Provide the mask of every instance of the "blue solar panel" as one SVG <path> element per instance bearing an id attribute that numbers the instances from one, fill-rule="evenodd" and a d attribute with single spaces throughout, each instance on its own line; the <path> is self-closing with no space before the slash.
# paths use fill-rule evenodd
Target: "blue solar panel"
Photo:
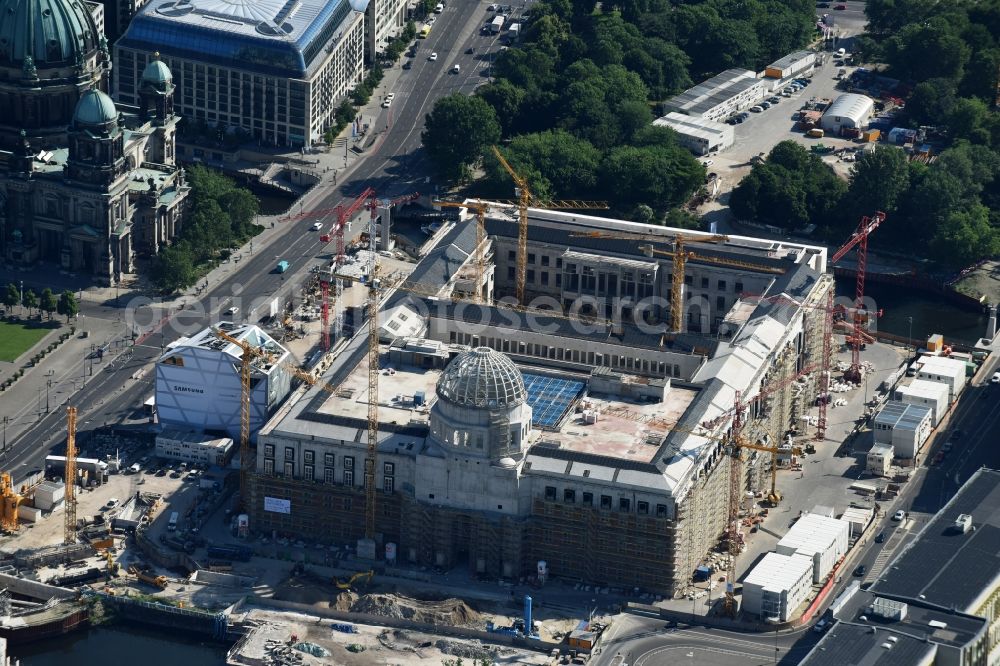
<path id="1" fill-rule="evenodd" d="M 526 372 L 522 372 L 524 382 L 527 392 L 527 401 L 533 411 L 532 419 L 534 427 L 545 428 L 555 428 L 566 413 L 583 393 L 587 383 L 582 381 L 563 379 Z"/>

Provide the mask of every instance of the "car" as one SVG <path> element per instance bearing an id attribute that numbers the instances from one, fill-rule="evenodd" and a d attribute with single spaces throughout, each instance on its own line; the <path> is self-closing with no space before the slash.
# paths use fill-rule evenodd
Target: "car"
<path id="1" fill-rule="evenodd" d="M 950 441 L 944 443 L 941 448 L 941 452 L 946 453 L 950 452 L 951 451 L 953 447 L 953 443 Z"/>
<path id="2" fill-rule="evenodd" d="M 111 497 L 106 504 L 107 508 L 115 508 L 119 503 L 119 499 L 114 497 Z"/>
<path id="3" fill-rule="evenodd" d="M 892 518 L 893 521 L 899 522 L 905 520 L 907 514 L 905 510 L 900 509 L 895 512 Z"/>
<path id="4" fill-rule="evenodd" d="M 169 475 L 171 479 L 176 479 L 181 477 L 181 472 L 179 471 L 174 471 Z"/>
<path id="5" fill-rule="evenodd" d="M 742 116 L 735 118 L 735 123 L 738 124 L 742 124 L 745 120 Z"/>
<path id="6" fill-rule="evenodd" d="M 739 114 L 739 118 L 740 117 L 745 120 L 749 118 L 750 117 L 750 113 L 744 111 Z"/>
<path id="7" fill-rule="evenodd" d="M 776 104 L 780 102 L 780 98 L 776 96 L 773 96 L 766 100 L 773 104 Z"/>
<path id="8" fill-rule="evenodd" d="M 492 4 L 488 6 L 487 11 L 489 12 L 493 12 L 497 11 L 498 5 L 496 4 Z"/>
<path id="9" fill-rule="evenodd" d="M 430 61 L 435 61 L 438 59 L 438 55 L 436 52 L 432 52 L 428 57 L 429 62 Z"/>
<path id="10" fill-rule="evenodd" d="M 706 159 L 708 160 L 703 160 L 702 163 L 705 167 L 709 167 L 713 165 L 714 161 L 710 159 Z"/>
<path id="11" fill-rule="evenodd" d="M 460 73 L 460 66 L 459 64 L 455 64 L 451 70 L 453 74 L 457 74 Z"/>
<path id="12" fill-rule="evenodd" d="M 834 10 L 846 10 L 847 6 L 844 4 L 838 4 L 833 7 Z"/>
<path id="13" fill-rule="evenodd" d="M 770 108 L 771 104 L 767 101 L 762 101 L 759 106 L 763 109 L 765 110 Z"/>
<path id="14" fill-rule="evenodd" d="M 388 93 L 385 97 L 385 99 L 390 101 L 394 100 L 395 96 L 395 93 Z"/>
<path id="15" fill-rule="evenodd" d="M 862 564 L 856 567 L 853 571 L 853 575 L 856 577 L 863 577 L 867 572 L 867 567 Z"/>
<path id="16" fill-rule="evenodd" d="M 990 382 L 993 384 L 1000 384 L 1000 371 L 996 371 L 992 376 Z"/>
<path id="17" fill-rule="evenodd" d="M 879 532 L 874 539 L 875 544 L 876 543 L 884 543 L 885 539 L 885 535 L 884 530 L 883 532 Z"/>
<path id="18" fill-rule="evenodd" d="M 730 125 L 734 125 L 743 121 L 735 117 L 733 117 L 726 120 L 726 123 Z"/>
<path id="19" fill-rule="evenodd" d="M 763 106 L 756 105 L 749 108 L 750 112 L 756 113 L 760 113 L 764 110 Z"/>
<path id="20" fill-rule="evenodd" d="M 828 2 L 821 2 L 817 4 L 817 8 L 828 8 L 830 7 L 830 3 Z"/>
<path id="21" fill-rule="evenodd" d="M 789 98 L 791 97 L 791 93 L 787 91 L 783 91 L 779 94 L 783 97 Z"/>
<path id="22" fill-rule="evenodd" d="M 156 471 L 155 476 L 158 477 L 162 477 L 166 476 L 166 470 L 162 468 L 161 468 Z"/>
<path id="23" fill-rule="evenodd" d="M 238 313 L 240 309 L 236 306 L 232 306 L 226 310 L 224 314 L 229 316 L 234 315 Z"/>
<path id="24" fill-rule="evenodd" d="M 426 24 L 429 26 L 433 25 L 436 20 L 436 17 L 432 16 L 427 19 Z"/>
<path id="25" fill-rule="evenodd" d="M 402 69 L 407 70 L 411 69 L 412 67 L 412 60 L 406 60 L 402 66 Z"/>
<path id="26" fill-rule="evenodd" d="M 322 227 L 322 223 L 320 222 L 314 222 L 310 227 L 311 230 L 316 231 L 320 230 Z"/>
<path id="27" fill-rule="evenodd" d="M 813 631 L 816 633 L 823 633 L 827 627 L 829 623 L 825 618 L 819 621 L 815 626 L 814 624 Z"/>
<path id="28" fill-rule="evenodd" d="M 470 47 L 466 49 L 465 53 L 468 54 L 474 54 L 475 50 L 474 47 Z"/>
<path id="29" fill-rule="evenodd" d="M 384 108 L 390 108 L 391 106 L 392 100 L 387 98 L 382 102 L 381 107 Z"/>

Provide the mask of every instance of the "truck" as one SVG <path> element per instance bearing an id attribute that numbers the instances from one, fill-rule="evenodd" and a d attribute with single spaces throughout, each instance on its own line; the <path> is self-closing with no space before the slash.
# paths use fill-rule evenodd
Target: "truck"
<path id="1" fill-rule="evenodd" d="M 498 34 L 502 29 L 504 25 L 505 21 L 505 17 L 502 15 L 496 15 L 490 24 L 490 34 Z"/>
<path id="2" fill-rule="evenodd" d="M 179 513 L 175 511 L 171 513 L 168 523 L 167 528 L 168 531 L 176 531 L 179 518 Z"/>
<path id="3" fill-rule="evenodd" d="M 165 576 L 152 574 L 148 572 L 139 570 L 136 566 L 131 566 L 128 571 L 140 581 L 160 589 L 165 589 L 167 586 L 167 580 Z"/>

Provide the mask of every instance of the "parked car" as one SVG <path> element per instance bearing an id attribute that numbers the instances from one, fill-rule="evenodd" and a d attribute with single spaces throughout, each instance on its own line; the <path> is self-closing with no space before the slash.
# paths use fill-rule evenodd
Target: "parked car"
<path id="1" fill-rule="evenodd" d="M 844 4 L 838 4 L 833 7 L 834 10 L 846 10 L 847 6 Z"/>
<path id="2" fill-rule="evenodd" d="M 433 52 L 429 55 L 428 60 L 431 61 L 436 61 L 439 55 L 435 52 Z"/>
<path id="3" fill-rule="evenodd" d="M 113 498 L 109 499 L 106 505 L 109 509 L 111 508 L 115 508 L 119 503 L 119 499 L 117 498 L 111 497 Z"/>
<path id="4" fill-rule="evenodd" d="M 759 106 L 763 109 L 768 109 L 771 107 L 771 103 L 767 101 L 762 101 Z"/>
<path id="5" fill-rule="evenodd" d="M 702 161 L 702 163 L 705 167 L 709 167 L 713 165 L 714 161 L 710 159 L 707 159 Z"/>
<path id="6" fill-rule="evenodd" d="M 901 509 L 896 511 L 893 516 L 891 520 L 898 522 L 905 520 L 906 516 L 906 511 Z"/>
<path id="7" fill-rule="evenodd" d="M 992 376 L 990 380 L 992 384 L 1000 384 L 1000 371 L 996 371 Z"/>
<path id="8" fill-rule="evenodd" d="M 407 60 L 402 64 L 402 69 L 407 70 L 408 70 L 412 68 L 412 60 Z"/>
<path id="9" fill-rule="evenodd" d="M 456 74 L 460 73 L 460 66 L 459 64 L 455 64 L 452 69 L 452 74 Z"/>
<path id="10" fill-rule="evenodd" d="M 228 316 L 231 316 L 236 314 L 240 311 L 239 307 L 233 306 L 226 310 L 224 314 Z"/>
<path id="11" fill-rule="evenodd" d="M 387 98 L 381 104 L 382 108 L 390 108 L 391 106 L 392 100 Z"/>
<path id="12" fill-rule="evenodd" d="M 385 97 L 385 99 L 389 101 L 393 101 L 395 97 L 395 93 L 388 93 Z"/>
<path id="13" fill-rule="evenodd" d="M 755 113 L 760 113 L 765 109 L 761 106 L 759 106 L 755 105 L 755 106 L 750 107 L 749 111 Z"/>
<path id="14" fill-rule="evenodd" d="M 941 451 L 945 453 L 950 452 L 953 447 L 953 442 L 949 441 L 943 444 L 941 448 Z"/>
<path id="15" fill-rule="evenodd" d="M 867 566 L 863 565 L 859 565 L 854 569 L 853 574 L 856 577 L 862 577 L 866 574 L 867 570 Z"/>

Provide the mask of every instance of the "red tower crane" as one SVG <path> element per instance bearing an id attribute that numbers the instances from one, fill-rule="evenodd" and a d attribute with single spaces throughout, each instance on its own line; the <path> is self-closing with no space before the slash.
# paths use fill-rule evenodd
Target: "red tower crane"
<path id="1" fill-rule="evenodd" d="M 320 236 L 320 241 L 327 244 L 334 236 L 337 242 L 335 263 L 329 274 L 320 273 L 320 284 L 322 296 L 322 313 L 323 349 L 327 352 L 330 348 L 330 301 L 329 296 L 331 275 L 343 265 L 345 257 L 344 236 L 344 229 L 349 221 L 357 212 L 365 207 L 368 198 L 374 195 L 374 189 L 368 188 L 345 208 L 342 203 L 333 209 L 335 216 L 334 223 L 330 231 Z M 325 209 L 314 213 L 324 214 L 330 209 Z"/>
<path id="2" fill-rule="evenodd" d="M 853 315 L 853 330 L 848 338 L 852 353 L 851 366 L 845 373 L 845 377 L 848 381 L 857 382 L 861 380 L 860 350 L 863 338 L 865 316 L 862 314 L 867 253 L 868 236 L 879 227 L 885 219 L 885 213 L 878 211 L 871 217 L 866 216 L 862 217 L 857 229 L 848 240 L 831 258 L 830 263 L 833 264 L 840 260 L 850 250 L 857 247 L 857 272 L 855 305 Z M 825 418 L 825 405 L 821 405 L 821 416 Z"/>

